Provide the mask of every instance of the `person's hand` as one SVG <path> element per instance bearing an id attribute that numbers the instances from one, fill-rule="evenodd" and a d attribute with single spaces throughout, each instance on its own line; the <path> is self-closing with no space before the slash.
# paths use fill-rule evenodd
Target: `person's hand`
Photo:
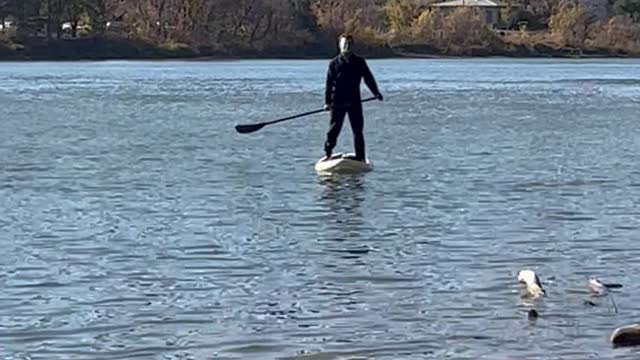
<path id="1" fill-rule="evenodd" d="M 327 111 L 331 110 L 332 106 L 329 104 L 325 104 L 324 106 L 324 110 Z"/>
<path id="2" fill-rule="evenodd" d="M 383 95 L 380 93 L 379 92 L 376 96 L 379 101 L 383 101 Z"/>

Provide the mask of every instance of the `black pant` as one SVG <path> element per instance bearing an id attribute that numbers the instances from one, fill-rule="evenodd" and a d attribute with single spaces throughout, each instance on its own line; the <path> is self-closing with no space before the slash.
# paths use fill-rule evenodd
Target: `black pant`
<path id="1" fill-rule="evenodd" d="M 325 144 L 325 151 L 326 155 L 330 156 L 339 136 L 344 120 L 346 114 L 348 114 L 353 136 L 356 158 L 359 160 L 365 160 L 365 143 L 363 133 L 363 127 L 364 123 L 362 106 L 359 102 L 348 107 L 334 107 L 331 111 L 330 127 L 327 133 L 327 138 Z"/>

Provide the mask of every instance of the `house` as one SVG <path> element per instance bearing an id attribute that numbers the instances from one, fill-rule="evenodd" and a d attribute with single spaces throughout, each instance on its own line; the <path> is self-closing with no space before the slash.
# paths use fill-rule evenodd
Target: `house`
<path id="1" fill-rule="evenodd" d="M 448 12 L 461 7 L 471 7 L 480 9 L 482 14 L 484 15 L 484 19 L 487 24 L 492 27 L 496 27 L 500 21 L 500 8 L 505 6 L 490 0 L 453 0 L 449 1 L 441 2 L 429 5 L 429 7 L 441 10 L 442 11 Z"/>

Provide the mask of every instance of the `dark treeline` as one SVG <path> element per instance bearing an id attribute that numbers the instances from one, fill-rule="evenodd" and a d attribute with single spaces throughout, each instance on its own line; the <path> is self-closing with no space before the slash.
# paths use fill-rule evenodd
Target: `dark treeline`
<path id="1" fill-rule="evenodd" d="M 445 8 L 431 7 L 443 0 L 0 0 L 0 55 L 24 53 L 63 58 L 66 52 L 73 52 L 72 56 L 85 57 L 109 55 L 138 57 L 145 54 L 162 56 L 172 54 L 179 56 L 215 55 L 224 56 L 243 55 L 266 56 L 325 56 L 335 51 L 335 40 L 341 32 L 353 33 L 361 51 L 370 54 L 389 55 L 403 53 L 464 55 L 485 54 L 539 55 L 557 52 L 617 54 L 638 54 L 640 37 L 640 0 L 494 0 L 502 7 L 493 10 L 499 15 L 488 21 L 486 9 L 468 6 Z"/>

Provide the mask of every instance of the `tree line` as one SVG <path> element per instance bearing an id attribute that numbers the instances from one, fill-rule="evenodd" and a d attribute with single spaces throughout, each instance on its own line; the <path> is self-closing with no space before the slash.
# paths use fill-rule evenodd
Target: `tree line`
<path id="1" fill-rule="evenodd" d="M 52 40 L 94 37 L 114 37 L 142 41 L 165 47 L 184 47 L 221 52 L 305 52 L 317 49 L 334 51 L 336 37 L 343 32 L 352 32 L 361 49 L 396 49 L 406 47 L 444 53 L 466 53 L 471 49 L 484 49 L 506 51 L 510 48 L 560 47 L 617 49 L 628 52 L 637 51 L 640 37 L 640 0 L 502 0 L 499 21 L 489 28 L 481 10 L 473 7 L 462 7 L 446 12 L 428 6 L 442 0 L 0 0 L 0 22 L 10 19 L 15 32 L 11 37 L 16 41 L 36 37 Z"/>

